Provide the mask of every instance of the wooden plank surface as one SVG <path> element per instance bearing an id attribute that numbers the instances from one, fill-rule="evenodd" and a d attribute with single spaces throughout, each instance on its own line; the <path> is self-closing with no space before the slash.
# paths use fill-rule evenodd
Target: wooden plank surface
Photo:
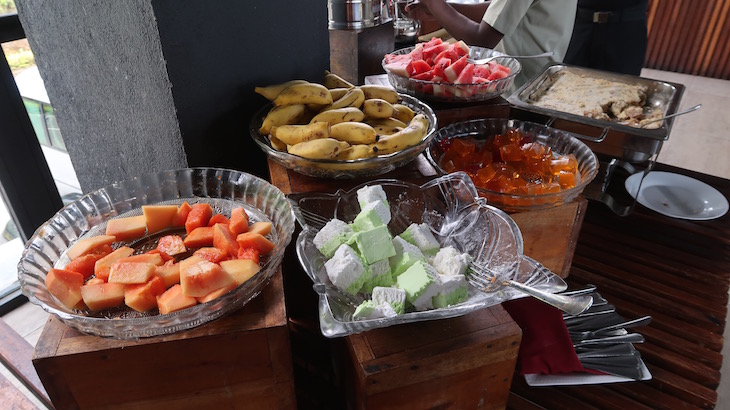
<path id="1" fill-rule="evenodd" d="M 288 409 L 296 407 L 292 361 L 281 271 L 278 270 L 260 294 L 239 310 L 195 328 L 169 335 L 133 340 L 118 340 L 87 335 L 65 325 L 54 317 L 49 320 L 36 346 L 33 362 L 40 378 L 57 408 L 98 408 L 113 405 L 119 408 L 151 409 L 162 408 L 202 408 L 231 406 L 235 403 L 245 403 L 252 408 Z"/>
<path id="2" fill-rule="evenodd" d="M 519 409 L 564 408 L 645 408 L 660 409 L 697 408 L 710 409 L 715 407 L 722 360 L 723 334 L 726 324 L 726 309 L 730 284 L 730 214 L 710 221 L 691 221 L 668 218 L 637 204 L 632 214 L 626 217 L 618 217 L 600 203 L 590 202 L 584 220 L 568 281 L 571 288 L 579 288 L 591 284 L 626 318 L 652 315 L 654 321 L 649 325 L 635 330 L 645 336 L 647 342 L 636 345 L 653 377 L 651 381 L 608 384 L 599 388 L 587 386 L 549 387 L 532 388 L 526 385 L 522 377 L 515 378 L 508 408 Z M 730 181 L 657 163 L 656 170 L 680 173 L 709 183 L 730 199 Z"/>

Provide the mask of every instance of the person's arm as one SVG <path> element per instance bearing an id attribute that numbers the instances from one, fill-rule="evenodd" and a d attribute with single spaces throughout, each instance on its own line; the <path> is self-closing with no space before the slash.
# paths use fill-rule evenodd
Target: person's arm
<path id="1" fill-rule="evenodd" d="M 502 39 L 504 35 L 483 21 L 482 17 L 488 6 L 488 3 L 468 4 L 449 4 L 442 0 L 421 0 L 408 6 L 407 11 L 412 18 L 419 20 L 435 19 L 450 34 L 456 39 L 465 41 L 467 44 L 492 48 Z"/>

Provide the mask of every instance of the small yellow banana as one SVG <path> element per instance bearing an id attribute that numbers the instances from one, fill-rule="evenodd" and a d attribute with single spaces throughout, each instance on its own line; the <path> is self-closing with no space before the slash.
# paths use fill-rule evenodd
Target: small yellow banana
<path id="1" fill-rule="evenodd" d="M 393 116 L 395 118 L 407 124 L 414 118 L 416 114 L 414 110 L 407 106 L 399 103 L 393 104 L 393 106 L 396 111 Z"/>
<path id="2" fill-rule="evenodd" d="M 368 144 L 376 142 L 378 138 L 378 136 L 374 128 L 367 124 L 360 122 L 343 122 L 331 126 L 330 136 L 335 139 L 342 141 L 345 141 L 351 144 Z"/>
<path id="3" fill-rule="evenodd" d="M 404 127 L 394 126 L 396 127 L 388 126 L 375 126 L 376 133 L 380 136 L 390 135 L 398 132 L 404 129 Z"/>
<path id="4" fill-rule="evenodd" d="M 363 112 L 367 118 L 389 118 L 393 116 L 396 111 L 392 104 L 382 99 L 374 98 L 372 99 L 367 99 L 363 102 L 362 107 Z"/>
<path id="5" fill-rule="evenodd" d="M 363 92 L 357 88 L 353 88 L 349 90 L 348 89 L 347 93 L 337 100 L 330 105 L 323 108 L 322 111 L 347 107 L 351 107 L 360 108 L 365 100 Z"/>
<path id="6" fill-rule="evenodd" d="M 286 88 L 292 85 L 297 84 L 304 84 L 309 82 L 302 80 L 291 80 L 286 82 L 278 84 L 260 87 L 255 87 L 254 91 L 258 94 L 262 95 L 270 101 L 272 101 Z"/>
<path id="7" fill-rule="evenodd" d="M 374 145 L 374 151 L 379 155 L 388 154 L 399 151 L 417 144 L 426 136 L 428 129 L 428 121 L 423 114 L 417 114 L 406 128 L 394 134 L 381 137 Z"/>
<path id="8" fill-rule="evenodd" d="M 312 104 L 327 105 L 332 104 L 332 97 L 328 89 L 323 86 L 323 85 L 315 83 L 308 83 L 304 84 L 295 84 L 286 88 L 275 98 L 273 102 L 275 106 L 280 106 L 298 104 Z"/>
<path id="9" fill-rule="evenodd" d="M 317 122 L 304 125 L 284 125 L 271 128 L 271 136 L 279 140 L 288 145 L 294 145 L 301 142 L 330 137 L 330 125 L 326 122 Z"/>
<path id="10" fill-rule="evenodd" d="M 288 153 L 311 159 L 335 159 L 341 151 L 349 147 L 348 142 L 339 141 L 332 138 L 326 138 L 302 142 L 288 147 Z"/>
<path id="11" fill-rule="evenodd" d="M 408 122 L 404 122 L 397 119 L 390 117 L 392 118 L 369 119 L 365 119 L 365 122 L 374 127 L 380 127 L 378 126 L 389 127 L 396 127 L 405 128 L 408 124 Z"/>
<path id="12" fill-rule="evenodd" d="M 273 148 L 279 151 L 287 152 L 287 144 L 284 143 L 278 139 L 270 135 L 269 134 L 269 138 L 272 148 Z"/>
<path id="13" fill-rule="evenodd" d="M 333 125 L 343 122 L 359 122 L 364 119 L 364 115 L 360 109 L 353 107 L 346 107 L 344 108 L 334 109 L 320 112 L 311 119 L 310 123 L 323 122 Z"/>
<path id="14" fill-rule="evenodd" d="M 336 101 L 346 94 L 346 93 L 351 89 L 343 87 L 339 87 L 341 88 L 337 88 L 329 89 L 330 93 L 332 97 L 333 101 Z"/>
<path id="15" fill-rule="evenodd" d="M 296 123 L 303 117 L 306 112 L 306 106 L 303 104 L 295 104 L 293 105 L 289 105 L 278 107 L 273 107 L 266 115 L 259 130 L 261 134 L 266 135 L 270 133 L 272 127 Z"/>
<path id="16" fill-rule="evenodd" d="M 355 160 L 364 158 L 368 158 L 374 156 L 374 151 L 370 145 L 362 144 L 355 144 L 340 152 L 336 159 L 347 160 Z"/>
<path id="17" fill-rule="evenodd" d="M 364 92 L 366 99 L 370 99 L 377 98 L 385 100 L 392 104 L 398 103 L 400 99 L 399 95 L 394 89 L 387 86 L 372 84 L 367 85 L 362 85 L 358 87 Z"/>
<path id="18" fill-rule="evenodd" d="M 325 70 L 325 75 L 323 83 L 324 86 L 329 89 L 340 88 L 347 88 L 349 89 L 354 87 L 354 85 L 343 78 L 342 77 L 327 70 Z"/>

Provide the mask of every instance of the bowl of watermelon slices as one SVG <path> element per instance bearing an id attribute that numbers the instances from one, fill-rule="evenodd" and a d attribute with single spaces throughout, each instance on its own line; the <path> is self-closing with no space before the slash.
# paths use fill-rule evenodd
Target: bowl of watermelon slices
<path id="1" fill-rule="evenodd" d="M 511 90 L 516 76 L 521 71 L 521 65 L 517 59 L 491 49 L 468 45 L 462 41 L 450 43 L 436 37 L 426 42 L 419 43 L 414 46 L 398 50 L 385 55 L 382 64 L 391 85 L 399 92 L 425 100 L 445 102 L 469 102 L 489 100 Z M 476 65 L 467 61 L 468 58 L 477 59 L 489 58 L 494 56 L 498 57 L 486 64 Z"/>

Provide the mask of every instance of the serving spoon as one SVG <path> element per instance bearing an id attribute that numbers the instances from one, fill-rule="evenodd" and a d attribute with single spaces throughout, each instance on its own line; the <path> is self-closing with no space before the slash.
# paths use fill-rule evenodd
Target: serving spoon
<path id="1" fill-rule="evenodd" d="M 467 62 L 477 65 L 482 65 L 487 63 L 498 58 L 504 58 L 527 59 L 549 57 L 555 54 L 551 51 L 549 51 L 541 54 L 521 56 L 503 55 L 497 55 L 485 58 L 479 59 L 467 58 Z"/>
<path id="2" fill-rule="evenodd" d="M 701 107 L 701 104 L 699 104 L 684 110 L 668 115 L 658 118 L 645 122 L 641 125 L 641 128 L 643 128 L 648 124 L 654 123 L 655 122 L 662 121 L 669 118 L 685 114 L 693 112 L 697 110 Z"/>

